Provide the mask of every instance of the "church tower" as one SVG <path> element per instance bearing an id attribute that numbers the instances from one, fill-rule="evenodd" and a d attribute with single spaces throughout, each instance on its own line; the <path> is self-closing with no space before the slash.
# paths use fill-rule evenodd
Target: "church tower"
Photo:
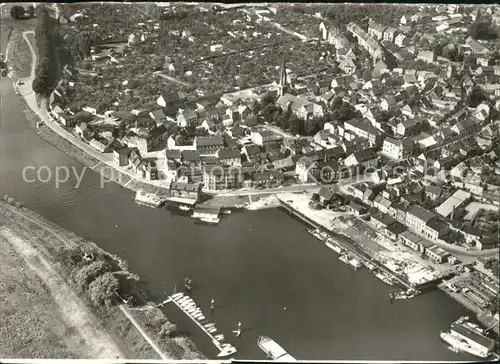
<path id="1" fill-rule="evenodd" d="M 283 52 L 281 63 L 279 69 L 278 83 L 279 89 L 279 97 L 283 96 L 284 92 L 284 89 L 286 86 L 287 77 L 286 70 L 285 55 Z"/>

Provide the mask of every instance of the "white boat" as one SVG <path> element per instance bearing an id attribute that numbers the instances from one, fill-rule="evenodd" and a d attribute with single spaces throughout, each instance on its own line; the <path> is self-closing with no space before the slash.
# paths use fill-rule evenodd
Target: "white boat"
<path id="1" fill-rule="evenodd" d="M 145 192 L 146 191 L 140 190 L 136 192 L 136 194 L 134 200 L 138 204 L 150 207 L 159 207 L 167 200 L 154 194 Z"/>
<path id="2" fill-rule="evenodd" d="M 283 348 L 272 339 L 266 336 L 260 336 L 258 340 L 258 345 L 264 352 L 269 357 L 274 360 L 278 361 L 295 362 L 296 360 Z"/>
<path id="3" fill-rule="evenodd" d="M 172 295 L 171 296 L 172 299 L 177 300 L 184 296 L 184 293 L 180 292 L 179 292 L 177 293 L 176 293 Z"/>
<path id="4" fill-rule="evenodd" d="M 215 339 L 220 342 L 224 341 L 225 338 L 223 334 L 218 334 L 214 336 Z"/>
<path id="5" fill-rule="evenodd" d="M 208 332 L 212 334 L 218 331 L 217 330 L 215 327 L 210 327 L 212 328 L 207 329 Z"/>
<path id="6" fill-rule="evenodd" d="M 355 269 L 358 269 L 363 267 L 362 263 L 358 260 L 354 258 L 350 258 L 349 260 L 349 264 Z"/>
<path id="7" fill-rule="evenodd" d="M 198 317 L 197 319 L 198 321 L 202 321 L 205 320 L 205 316 L 201 315 L 203 316 Z"/>
<path id="8" fill-rule="evenodd" d="M 381 271 L 373 271 L 375 276 L 381 280 L 385 283 L 391 286 L 395 285 L 394 284 L 394 282 L 392 278 L 383 272 Z"/>
<path id="9" fill-rule="evenodd" d="M 230 210 L 224 210 L 223 213 L 227 215 L 231 214 L 233 212 Z"/>
<path id="10" fill-rule="evenodd" d="M 482 350 L 475 345 L 473 346 L 469 344 L 466 340 L 462 338 L 450 331 L 448 332 L 441 332 L 440 335 L 441 339 L 449 345 L 459 351 L 464 352 L 479 358 L 484 359 L 488 358 L 490 354 L 488 351 Z"/>
<path id="11" fill-rule="evenodd" d="M 327 235 L 326 237 L 325 234 L 318 229 L 307 229 L 308 233 L 309 233 L 313 236 L 317 238 L 317 239 L 321 241 L 325 241 L 327 239 Z"/>
<path id="12" fill-rule="evenodd" d="M 191 300 L 189 297 L 185 296 L 183 297 L 182 297 L 176 301 L 180 304 L 184 304 L 183 303 L 188 301 Z"/>
<path id="13" fill-rule="evenodd" d="M 409 288 L 411 289 L 409 289 L 405 291 L 401 291 L 397 292 L 394 296 L 395 299 L 410 299 L 415 297 L 421 293 L 422 292 Z"/>
<path id="14" fill-rule="evenodd" d="M 481 327 L 478 325 L 474 323 L 469 321 L 465 321 L 464 324 L 464 325 L 468 327 L 472 330 L 477 332 L 482 335 L 485 335 L 485 330 Z"/>
<path id="15" fill-rule="evenodd" d="M 373 271 L 373 270 L 377 268 L 377 266 L 373 263 L 369 261 L 364 261 L 363 263 L 368 269 Z"/>
<path id="16" fill-rule="evenodd" d="M 185 310 L 190 310 L 195 308 L 196 306 L 197 305 L 193 302 L 189 302 L 184 304 L 183 303 L 182 308 Z"/>
<path id="17" fill-rule="evenodd" d="M 220 351 L 218 355 L 216 356 L 223 358 L 223 357 L 227 357 L 236 353 L 237 351 L 237 349 L 231 345 L 230 347 L 227 347 Z"/>
<path id="18" fill-rule="evenodd" d="M 180 205 L 179 208 L 180 210 L 185 211 L 189 211 L 191 208 L 187 206 L 183 205 Z"/>
<path id="19" fill-rule="evenodd" d="M 330 239 L 329 238 L 325 244 L 326 246 L 335 252 L 339 254 L 342 254 L 343 251 L 342 248 L 335 244 L 334 245 L 333 241 Z"/>
<path id="20" fill-rule="evenodd" d="M 348 255 L 346 254 L 342 255 L 339 257 L 339 261 L 340 260 L 345 263 L 348 264 L 350 264 L 350 259 Z"/>
<path id="21" fill-rule="evenodd" d="M 220 221 L 220 217 L 216 216 L 218 217 L 205 217 L 199 218 L 199 221 L 209 224 L 218 224 Z"/>

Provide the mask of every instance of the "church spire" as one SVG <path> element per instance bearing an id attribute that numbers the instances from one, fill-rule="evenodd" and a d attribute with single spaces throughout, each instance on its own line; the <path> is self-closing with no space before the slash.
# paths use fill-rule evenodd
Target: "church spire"
<path id="1" fill-rule="evenodd" d="M 278 81 L 279 89 L 279 96 L 282 96 L 284 92 L 284 89 L 286 85 L 286 70 L 285 55 L 283 52 L 282 57 L 282 58 L 279 70 L 279 77 Z"/>

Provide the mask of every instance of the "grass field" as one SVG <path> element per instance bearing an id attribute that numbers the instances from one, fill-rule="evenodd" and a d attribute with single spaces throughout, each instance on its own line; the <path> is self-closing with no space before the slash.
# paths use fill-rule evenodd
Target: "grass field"
<path id="1" fill-rule="evenodd" d="M 22 36 L 22 31 L 34 30 L 36 19 L 14 20 L 7 15 L 3 13 L 1 15 L 1 27 L 0 48 L 2 53 L 7 57 L 7 45 L 10 40 L 10 44 L 8 58 L 8 64 L 11 72 L 14 73 L 14 78 L 20 78 L 29 76 L 31 63 L 31 53 L 27 45 Z"/>
<path id="2" fill-rule="evenodd" d="M 69 278 L 71 274 L 62 262 L 60 256 L 62 250 L 79 248 L 83 251 L 107 254 L 91 242 L 85 240 L 45 219 L 33 212 L 24 208 L 19 209 L 0 201 L 1 240 L 0 245 L 0 328 L 1 356 L 16 358 L 106 358 L 159 359 L 158 355 L 137 330 L 123 314 L 118 306 L 104 307 L 92 309 L 89 301 L 78 292 Z M 161 349 L 165 355 L 173 359 L 187 359 L 204 358 L 187 337 L 179 335 L 168 337 L 161 335 L 161 327 L 169 322 L 160 310 L 147 306 L 142 306 L 146 311 L 130 311 L 134 317 Z M 117 257 L 112 257 L 125 271 L 128 265 Z"/>
<path id="3" fill-rule="evenodd" d="M 74 329 L 67 325 L 49 291 L 40 277 L 36 275 L 3 235 L 0 241 L 0 308 L 0 329 L 1 355 L 4 358 L 79 358 L 78 352 L 85 347 L 74 334 Z"/>

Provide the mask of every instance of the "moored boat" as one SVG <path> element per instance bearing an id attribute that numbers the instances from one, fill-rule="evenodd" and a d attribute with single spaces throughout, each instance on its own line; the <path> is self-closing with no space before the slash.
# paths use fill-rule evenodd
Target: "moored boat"
<path id="1" fill-rule="evenodd" d="M 391 277 L 387 274 L 379 270 L 374 270 L 374 275 L 385 283 L 391 286 L 395 285 L 394 284 L 392 277 Z"/>
<path id="2" fill-rule="evenodd" d="M 354 258 L 350 258 L 349 260 L 349 264 L 355 269 L 358 269 L 363 267 L 362 263 L 358 260 Z"/>
<path id="3" fill-rule="evenodd" d="M 229 344 L 226 345 L 228 346 L 223 347 L 223 351 L 222 349 L 217 356 L 222 358 L 225 357 L 235 354 L 237 351 L 237 349 L 233 346 Z"/>
<path id="4" fill-rule="evenodd" d="M 363 263 L 368 269 L 372 271 L 378 267 L 373 263 L 369 261 L 363 261 Z"/>
<path id="5" fill-rule="evenodd" d="M 259 337 L 258 341 L 258 345 L 264 352 L 270 358 L 277 361 L 295 362 L 296 360 L 283 348 L 272 339 L 264 335 Z"/>
<path id="6" fill-rule="evenodd" d="M 339 254 L 342 254 L 343 251 L 341 247 L 335 244 L 335 242 L 331 239 L 327 239 L 326 243 L 325 244 L 326 246 L 335 252 Z"/>
<path id="7" fill-rule="evenodd" d="M 455 334 L 451 330 L 446 332 L 441 332 L 440 337 L 444 342 L 454 349 L 453 351 L 458 352 L 463 352 L 482 359 L 485 359 L 489 357 L 490 353 L 486 351 L 481 349 L 475 345 L 471 345 L 464 339 Z"/>
<path id="8" fill-rule="evenodd" d="M 327 238 L 327 234 L 318 229 L 307 229 L 308 233 L 315 237 L 319 240 L 321 241 L 325 241 Z"/>
<path id="9" fill-rule="evenodd" d="M 345 263 L 348 264 L 350 264 L 350 260 L 348 255 L 346 254 L 342 255 L 339 257 L 339 261 L 340 260 Z"/>
<path id="10" fill-rule="evenodd" d="M 399 300 L 402 299 L 410 299 L 415 297 L 421 293 L 422 292 L 409 288 L 411 289 L 409 289 L 405 291 L 400 291 L 395 293 L 394 298 Z"/>
<path id="11" fill-rule="evenodd" d="M 138 190 L 140 191 L 137 191 L 135 197 L 134 196 L 134 201 L 138 204 L 150 207 L 160 207 L 164 202 L 165 204 L 166 199 L 160 197 L 152 193 L 148 193 L 142 190 Z"/>
<path id="12" fill-rule="evenodd" d="M 185 205 L 181 205 L 177 207 L 182 211 L 187 211 L 191 210 L 191 208 Z"/>

